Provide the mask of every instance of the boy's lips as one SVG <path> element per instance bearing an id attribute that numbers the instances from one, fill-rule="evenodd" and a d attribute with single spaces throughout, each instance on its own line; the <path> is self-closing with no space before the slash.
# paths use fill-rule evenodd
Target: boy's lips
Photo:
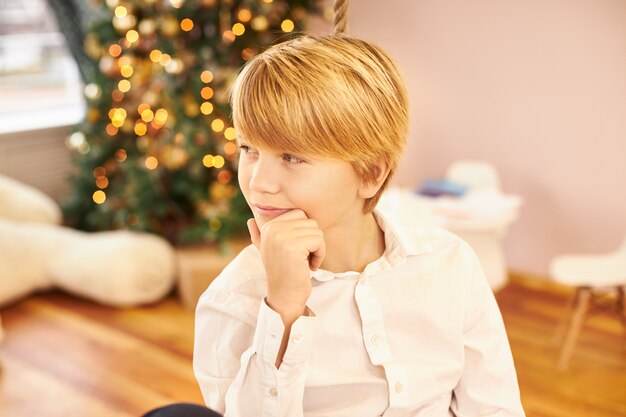
<path id="1" fill-rule="evenodd" d="M 287 212 L 288 211 L 292 209 L 288 208 L 281 208 L 270 206 L 265 206 L 261 205 L 255 204 L 253 206 L 255 211 L 259 214 L 264 216 L 271 217 L 275 217 Z"/>

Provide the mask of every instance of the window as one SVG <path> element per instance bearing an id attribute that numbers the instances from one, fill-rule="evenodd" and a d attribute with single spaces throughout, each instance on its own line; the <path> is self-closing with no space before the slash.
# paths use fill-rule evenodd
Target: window
<path id="1" fill-rule="evenodd" d="M 63 35 L 58 31 L 53 13 L 45 0 L 0 0 L 0 133 L 75 124 L 80 121 L 84 112 L 80 75 L 74 60 L 66 47 Z"/>

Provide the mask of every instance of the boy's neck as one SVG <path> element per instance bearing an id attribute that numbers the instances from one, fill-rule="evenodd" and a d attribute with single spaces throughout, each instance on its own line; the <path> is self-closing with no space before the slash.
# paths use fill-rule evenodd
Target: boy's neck
<path id="1" fill-rule="evenodd" d="M 337 273 L 351 271 L 362 272 L 368 264 L 382 256 L 385 250 L 385 242 L 384 235 L 372 212 L 352 219 L 349 223 L 342 224 L 342 226 L 324 230 L 324 236 L 326 244 L 326 257 L 321 265 L 321 269 Z"/>

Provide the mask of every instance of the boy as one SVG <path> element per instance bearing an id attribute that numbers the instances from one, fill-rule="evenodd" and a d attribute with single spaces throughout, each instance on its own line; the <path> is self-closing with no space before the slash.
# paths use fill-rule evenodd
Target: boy
<path id="1" fill-rule="evenodd" d="M 408 99 L 402 80 L 392 60 L 377 46 L 343 35 L 305 36 L 272 47 L 249 62 L 238 77 L 232 91 L 233 122 L 238 134 L 240 187 L 255 216 L 247 222 L 253 244 L 243 250 L 202 295 L 197 308 L 194 368 L 207 406 L 229 417 L 368 416 L 523 416 L 513 362 L 500 313 L 474 253 L 462 240 L 434 226 L 413 230 L 387 219 L 373 209 L 396 169 L 408 130 Z"/>

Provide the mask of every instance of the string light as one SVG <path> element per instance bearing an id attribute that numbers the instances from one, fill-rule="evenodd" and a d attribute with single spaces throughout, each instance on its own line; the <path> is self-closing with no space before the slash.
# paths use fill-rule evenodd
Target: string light
<path id="1" fill-rule="evenodd" d="M 80 154 L 85 155 L 89 152 L 91 148 L 89 144 L 88 143 L 84 143 L 84 144 L 77 148 L 77 150 Z"/>
<path id="2" fill-rule="evenodd" d="M 117 117 L 115 117 L 111 120 L 111 124 L 117 128 L 121 128 L 124 123 L 125 119 Z"/>
<path id="3" fill-rule="evenodd" d="M 66 142 L 66 144 L 70 147 L 74 148 L 78 148 L 86 142 L 85 135 L 81 132 L 74 132 L 73 134 L 69 136 Z"/>
<path id="4" fill-rule="evenodd" d="M 292 21 L 289 19 L 285 19 L 281 24 L 281 29 L 285 32 L 289 33 L 289 32 L 293 31 L 294 27 L 295 27 L 293 21 Z"/>
<path id="5" fill-rule="evenodd" d="M 131 90 L 131 84 L 129 80 L 125 79 L 118 81 L 118 88 L 121 92 L 125 93 Z"/>
<path id="6" fill-rule="evenodd" d="M 157 63 L 160 61 L 162 54 L 163 53 L 159 50 L 156 49 L 151 51 L 149 56 L 151 61 L 155 63 Z"/>
<path id="7" fill-rule="evenodd" d="M 149 105 L 146 103 L 142 103 L 138 106 L 137 111 L 138 109 L 138 114 L 141 115 L 143 114 L 143 112 L 150 109 L 150 105 Z"/>
<path id="8" fill-rule="evenodd" d="M 188 32 L 192 30 L 194 26 L 194 24 L 192 20 L 188 18 L 186 18 L 181 21 L 180 26 L 183 31 Z"/>
<path id="9" fill-rule="evenodd" d="M 217 168 L 221 168 L 224 166 L 225 162 L 225 160 L 223 156 L 219 155 L 212 157 L 212 163 L 213 167 Z"/>
<path id="10" fill-rule="evenodd" d="M 159 63 L 163 66 L 165 67 L 166 66 L 170 63 L 172 59 L 170 55 L 168 54 L 162 54 L 159 60 Z"/>
<path id="11" fill-rule="evenodd" d="M 126 78 L 127 78 L 131 77 L 134 71 L 132 66 L 130 65 L 125 65 L 121 67 L 121 75 Z"/>
<path id="12" fill-rule="evenodd" d="M 229 142 L 224 145 L 224 151 L 226 155 L 233 155 L 236 153 L 237 147 L 235 143 L 233 142 Z"/>
<path id="13" fill-rule="evenodd" d="M 251 19 L 251 11 L 248 9 L 243 8 L 241 9 L 240 9 L 237 16 L 240 21 L 244 23 L 249 22 Z"/>
<path id="14" fill-rule="evenodd" d="M 231 30 L 227 30 L 223 32 L 222 37 L 223 41 L 227 43 L 229 43 L 233 42 L 236 38 L 235 34 Z"/>
<path id="15" fill-rule="evenodd" d="M 241 53 L 242 60 L 243 59 L 247 61 L 251 59 L 255 55 L 255 51 L 253 49 L 249 48 L 244 48 Z"/>
<path id="16" fill-rule="evenodd" d="M 241 23 L 235 23 L 232 28 L 232 33 L 233 31 L 234 35 L 239 36 L 243 35 L 245 32 L 245 26 Z"/>
<path id="17" fill-rule="evenodd" d="M 122 92 L 118 89 L 114 89 L 111 94 L 112 98 L 115 102 L 120 102 L 122 101 L 124 97 L 124 93 Z"/>
<path id="18" fill-rule="evenodd" d="M 225 171 L 220 171 L 217 177 L 218 182 L 222 184 L 226 184 L 230 182 L 232 178 L 232 174 L 228 171 L 223 170 Z"/>
<path id="19" fill-rule="evenodd" d="M 154 121 L 161 125 L 164 125 L 167 120 L 168 117 L 168 113 L 166 109 L 161 108 L 156 111 L 156 112 L 154 116 Z"/>
<path id="20" fill-rule="evenodd" d="M 154 119 L 154 113 L 152 110 L 148 109 L 147 109 L 142 112 L 141 113 L 141 119 L 145 122 L 149 123 L 150 122 Z"/>
<path id="21" fill-rule="evenodd" d="M 234 140 L 236 137 L 236 131 L 233 127 L 229 127 L 225 129 L 224 134 L 225 138 L 228 140 Z"/>
<path id="22" fill-rule="evenodd" d="M 151 35 L 155 32 L 156 28 L 156 23 L 154 19 L 150 19 L 148 18 L 141 21 L 138 26 L 139 33 L 142 35 Z"/>
<path id="23" fill-rule="evenodd" d="M 109 186 L 109 181 L 107 177 L 105 176 L 101 176 L 96 179 L 96 186 L 101 189 L 107 188 L 108 184 Z"/>
<path id="24" fill-rule="evenodd" d="M 202 98 L 206 100 L 210 100 L 213 96 L 214 94 L 214 90 L 210 87 L 207 86 L 202 88 L 201 93 Z"/>
<path id="25" fill-rule="evenodd" d="M 224 122 L 220 119 L 214 119 L 211 124 L 211 127 L 213 131 L 217 132 L 221 132 L 224 128 Z"/>
<path id="26" fill-rule="evenodd" d="M 210 83 L 213 79 L 213 75 L 211 71 L 206 70 L 202 72 L 200 76 L 202 82 L 205 83 Z"/>
<path id="27" fill-rule="evenodd" d="M 117 62 L 118 66 L 118 68 L 120 68 L 125 65 L 130 65 L 131 63 L 131 59 L 127 56 L 123 56 L 119 58 Z"/>
<path id="28" fill-rule="evenodd" d="M 208 154 L 203 157 L 203 165 L 208 168 L 211 168 L 213 165 L 213 155 L 209 154 Z"/>
<path id="29" fill-rule="evenodd" d="M 183 71 L 184 65 L 181 59 L 177 58 L 175 58 L 171 60 L 171 62 L 166 65 L 166 71 L 171 74 L 177 74 Z"/>
<path id="30" fill-rule="evenodd" d="M 140 122 L 136 124 L 134 128 L 134 131 L 137 136 L 141 136 L 145 135 L 147 131 L 147 127 L 145 123 Z"/>
<path id="31" fill-rule="evenodd" d="M 115 112 L 119 109 L 115 108 L 111 108 L 108 113 L 108 117 L 111 119 L 112 119 L 117 116 L 116 115 L 117 113 Z M 118 113 L 121 114 L 123 113 Z M 119 115 L 118 117 L 120 117 Z"/>
<path id="32" fill-rule="evenodd" d="M 127 152 L 123 149 L 119 148 L 121 149 L 116 150 L 115 155 L 115 157 L 116 161 L 121 162 L 125 161 L 127 158 Z"/>
<path id="33" fill-rule="evenodd" d="M 150 156 L 146 158 L 145 163 L 146 168 L 153 170 L 157 168 L 158 166 L 158 162 L 157 158 L 153 156 Z"/>
<path id="34" fill-rule="evenodd" d="M 203 102 L 200 107 L 200 112 L 201 110 L 202 114 L 207 115 L 211 114 L 213 112 L 214 108 L 213 104 L 209 102 Z"/>
<path id="35" fill-rule="evenodd" d="M 108 50 L 110 55 L 113 57 L 117 57 L 121 54 L 122 50 L 121 46 L 118 44 L 114 44 L 110 46 Z"/>
<path id="36" fill-rule="evenodd" d="M 101 95 L 102 92 L 100 87 L 97 84 L 93 83 L 88 83 L 84 88 L 84 93 L 87 98 L 93 100 L 98 99 Z"/>
<path id="37" fill-rule="evenodd" d="M 105 202 L 106 200 L 106 195 L 103 190 L 98 190 L 94 192 L 92 196 L 93 201 L 97 204 L 101 204 Z"/>
<path id="38" fill-rule="evenodd" d="M 136 30 L 132 29 L 134 30 L 129 30 L 126 34 L 126 38 L 131 44 L 135 42 L 139 39 L 139 34 Z"/>
<path id="39" fill-rule="evenodd" d="M 113 125 L 114 124 L 108 123 L 105 129 L 106 133 L 110 136 L 115 136 L 118 132 L 118 128 Z"/>
<path id="40" fill-rule="evenodd" d="M 252 28 L 257 31 L 262 31 L 266 30 L 268 26 L 268 22 L 265 16 L 260 15 L 262 16 L 256 16 L 256 17 L 252 19 L 251 24 Z"/>
<path id="41" fill-rule="evenodd" d="M 101 176 L 106 176 L 107 172 L 105 168 L 101 166 L 95 167 L 92 173 L 95 179 Z"/>
<path id="42" fill-rule="evenodd" d="M 123 6 L 117 6 L 114 12 L 116 17 L 121 18 L 127 17 L 126 16 L 128 12 L 127 9 Z"/>

